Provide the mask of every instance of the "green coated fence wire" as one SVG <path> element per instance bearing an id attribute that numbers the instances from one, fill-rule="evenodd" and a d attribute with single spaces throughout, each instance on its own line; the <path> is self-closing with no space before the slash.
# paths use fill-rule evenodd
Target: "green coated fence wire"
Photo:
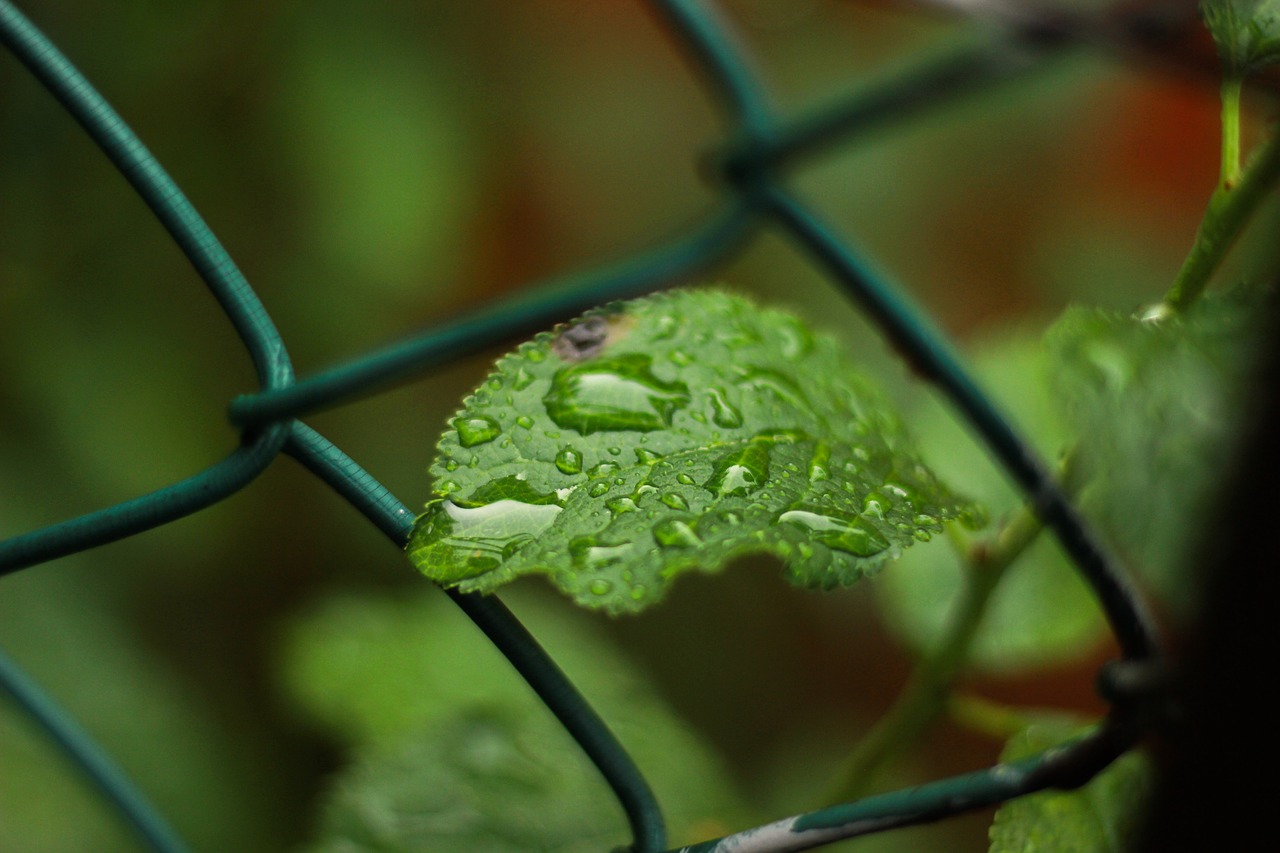
<path id="1" fill-rule="evenodd" d="M 242 432 L 240 447 L 207 470 L 150 494 L 0 543 L 0 574 L 49 561 L 167 523 L 216 503 L 248 485 L 282 453 L 296 460 L 380 530 L 397 549 L 406 542 L 414 514 L 345 453 L 297 417 L 339 404 L 533 328 L 542 328 L 597 303 L 664 287 L 729 258 L 760 226 L 780 229 L 803 256 L 849 296 L 974 429 L 1072 559 L 1101 602 L 1126 662 L 1146 665 L 1159 660 L 1160 644 L 1141 603 L 1039 459 L 971 377 L 943 337 L 894 285 L 787 187 L 781 175 L 785 167 L 820 149 L 1039 68 L 1073 40 L 1011 31 L 861 90 L 838 103 L 792 120 L 777 116 L 746 53 L 712 4 L 690 0 L 655 0 L 649 4 L 687 51 L 696 73 L 724 108 L 727 141 L 715 160 L 724 199 L 719 210 L 669 241 L 605 266 L 530 285 L 513 298 L 297 381 L 284 344 L 253 290 L 191 204 L 124 122 L 62 54 L 7 0 L 0 0 L 0 40 L 68 110 L 138 192 L 196 268 L 242 339 L 257 372 L 260 389 L 231 401 L 229 417 Z M 790 852 L 900 826 L 932 821 L 1051 787 L 1081 785 L 1133 745 L 1143 731 L 1126 707 L 1117 707 L 1099 729 L 1067 746 L 1032 758 L 804 814 L 683 849 L 705 853 Z M 661 811 L 648 784 L 607 726 L 550 657 L 496 597 L 449 595 L 503 653 L 600 771 L 629 820 L 634 853 L 658 853 L 667 847 Z M 0 688 L 60 746 L 151 849 L 170 853 L 187 849 L 174 832 L 83 732 L 6 657 L 0 655 Z"/>

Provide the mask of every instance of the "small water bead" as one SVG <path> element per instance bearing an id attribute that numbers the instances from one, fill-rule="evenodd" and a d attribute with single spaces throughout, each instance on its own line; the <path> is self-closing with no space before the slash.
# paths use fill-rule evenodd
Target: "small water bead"
<path id="1" fill-rule="evenodd" d="M 624 513 L 637 511 L 638 507 L 635 501 L 629 497 L 620 497 L 606 502 L 606 506 L 615 517 Z"/>
<path id="2" fill-rule="evenodd" d="M 526 415 L 521 415 L 516 418 L 516 424 L 522 428 L 527 430 L 532 428 L 535 422 L 532 418 Z"/>
<path id="3" fill-rule="evenodd" d="M 591 581 L 588 588 L 591 593 L 598 596 L 603 596 L 612 591 L 614 585 L 610 581 L 600 578 Z"/>
<path id="4" fill-rule="evenodd" d="M 634 453 L 639 463 L 644 464 L 653 464 L 662 458 L 662 455 L 646 448 L 640 447 L 635 447 Z"/>
<path id="5" fill-rule="evenodd" d="M 464 447 L 469 448 L 492 441 L 500 435 L 502 431 L 498 423 L 491 418 L 484 416 L 466 416 L 457 418 L 453 422 L 460 444 Z"/>
<path id="6" fill-rule="evenodd" d="M 708 392 L 713 411 L 712 418 L 715 424 L 723 428 L 732 429 L 742 426 L 743 418 L 741 411 L 728 402 L 724 389 L 716 387 L 711 387 Z"/>
<path id="7" fill-rule="evenodd" d="M 532 363 L 542 363 L 546 358 L 546 351 L 537 347 L 531 347 L 524 352 L 525 357 Z"/>
<path id="8" fill-rule="evenodd" d="M 554 464 L 559 471 L 567 475 L 575 475 L 582 471 L 583 458 L 581 452 L 570 446 L 564 446 L 557 454 L 554 460 Z"/>
<path id="9" fill-rule="evenodd" d="M 687 353 L 682 350 L 674 350 L 668 355 L 671 361 L 678 366 L 684 367 L 693 363 L 693 358 Z"/>
<path id="10" fill-rule="evenodd" d="M 517 391 L 521 391 L 528 387 L 533 382 L 535 377 L 522 366 L 517 370 L 512 379 L 512 388 Z"/>
<path id="11" fill-rule="evenodd" d="M 437 493 L 443 496 L 457 491 L 461 488 L 458 482 L 451 480 L 445 480 L 437 485 L 436 489 Z"/>
<path id="12" fill-rule="evenodd" d="M 663 315 L 656 320 L 655 324 L 656 328 L 653 334 L 653 340 L 663 340 L 672 337 L 680 326 L 680 322 L 674 317 L 669 315 Z"/>
<path id="13" fill-rule="evenodd" d="M 892 504 L 881 494 L 873 491 L 867 494 L 863 503 L 863 514 L 883 520 L 887 510 L 892 508 Z"/>
<path id="14" fill-rule="evenodd" d="M 635 601 L 642 601 L 647 595 L 647 588 L 642 585 L 635 585 L 630 588 L 629 594 L 630 598 Z"/>
<path id="15" fill-rule="evenodd" d="M 446 471 L 452 472 L 457 470 L 459 466 L 458 462 L 454 458 L 450 457 L 446 461 L 444 465 Z"/>
<path id="16" fill-rule="evenodd" d="M 653 534 L 656 541 L 663 547 L 671 547 L 688 548 L 697 547 L 702 544 L 702 540 L 684 520 L 668 518 L 660 521 L 653 527 Z"/>
<path id="17" fill-rule="evenodd" d="M 830 453 L 830 447 L 826 442 L 818 441 L 808 467 L 808 476 L 811 481 L 818 482 L 828 480 L 830 475 L 828 468 Z"/>
<path id="18" fill-rule="evenodd" d="M 683 510 L 689 510 L 689 505 L 686 499 L 678 493 L 672 492 L 661 494 L 660 501 L 665 505 L 674 509 Z"/>
<path id="19" fill-rule="evenodd" d="M 913 521 L 917 526 L 927 528 L 933 528 L 940 532 L 941 529 L 941 523 L 939 519 L 931 514 L 921 513 L 914 516 Z"/>
<path id="20" fill-rule="evenodd" d="M 657 492 L 657 488 L 650 484 L 646 483 L 638 484 L 633 494 L 637 499 L 647 494 Z"/>
<path id="21" fill-rule="evenodd" d="M 714 465 L 712 475 L 703 486 L 719 497 L 740 496 L 750 494 L 763 486 L 768 476 L 769 466 L 768 442 L 758 439 L 752 439 L 741 448 L 723 456 Z"/>
<path id="22" fill-rule="evenodd" d="M 685 473 L 682 472 L 676 475 L 676 481 L 682 485 L 691 486 L 697 484 L 693 477 Z"/>
<path id="23" fill-rule="evenodd" d="M 776 330 L 782 338 L 782 355 L 789 361 L 796 360 L 811 351 L 814 342 L 811 333 L 801 323 L 791 320 L 776 325 Z"/>
<path id="24" fill-rule="evenodd" d="M 589 496 L 593 498 L 597 498 L 605 494 L 610 488 L 609 484 L 605 482 L 597 482 L 591 486 L 588 492 Z"/>
<path id="25" fill-rule="evenodd" d="M 609 461 L 604 461 L 593 467 L 588 473 L 593 478 L 604 477 L 617 471 L 621 468 L 617 463 Z"/>
<path id="26" fill-rule="evenodd" d="M 621 448 L 616 446 L 612 446 L 607 448 L 607 453 L 613 456 L 619 456 L 621 453 Z"/>

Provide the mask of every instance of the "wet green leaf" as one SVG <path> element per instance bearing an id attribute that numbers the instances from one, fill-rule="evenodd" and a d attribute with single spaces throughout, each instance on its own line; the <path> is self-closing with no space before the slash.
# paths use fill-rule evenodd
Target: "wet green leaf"
<path id="1" fill-rule="evenodd" d="M 1242 76 L 1280 60 L 1280 0 L 1201 0 L 1200 6 L 1203 18 L 1214 39 L 1229 74 Z"/>
<path id="2" fill-rule="evenodd" d="M 1006 673 L 1073 661 L 1093 653 L 1108 631 L 1091 592 L 1053 542 L 1043 535 L 1009 568 L 992 597 L 967 659 L 967 666 L 980 671 Z M 1029 330 L 1006 330 L 974 345 L 970 364 L 978 378 L 1011 415 L 1044 458 L 1054 459 L 1072 442 L 1051 388 L 1041 334 Z M 921 652 L 936 648 L 951 621 L 965 582 L 964 571 L 954 550 L 946 542 L 938 541 L 910 550 L 893 570 L 877 579 L 875 589 L 890 626 L 912 647 Z M 947 407 L 930 397 L 909 411 L 910 421 L 932 467 L 947 481 L 964 483 L 967 491 L 991 511 L 993 528 L 1005 514 L 1021 505 L 1021 498 L 981 446 L 977 445 Z"/>
<path id="3" fill-rule="evenodd" d="M 991 853 L 1124 853 L 1135 848 L 1145 806 L 1152 788 L 1153 772 L 1149 759 L 1142 752 L 1130 752 L 1120 758 L 1084 786 L 1076 790 L 1043 792 L 1008 802 L 1000 807 L 990 830 Z M 1000 758 L 1006 762 L 1021 759 L 1050 748 L 1082 732 L 1085 728 L 1080 720 L 1061 716 L 1047 716 L 1033 722 L 1009 741 Z"/>
<path id="4" fill-rule="evenodd" d="M 1211 511 L 1214 486 L 1230 461 L 1235 437 L 1243 419 L 1243 393 L 1260 333 L 1256 319 L 1263 313 L 1259 299 L 1243 291 L 1209 294 L 1182 315 L 1155 324 L 1117 313 L 1077 308 L 1065 313 L 1046 336 L 1046 347 L 1057 377 L 1057 396 L 1080 439 L 1080 453 L 1090 485 L 1084 497 L 1085 507 L 1134 564 L 1175 607 L 1187 600 L 1186 556 L 1195 536 L 1207 534 L 1201 519 Z"/>
<path id="5" fill-rule="evenodd" d="M 673 292 L 609 306 L 534 339 L 503 359 L 451 423 L 432 469 L 438 496 L 419 519 L 407 552 L 427 577 L 465 590 L 487 592 L 523 574 L 545 574 L 580 604 L 613 612 L 636 611 L 660 599 L 675 576 L 693 569 L 715 571 L 734 556 L 765 551 L 783 558 L 791 581 L 810 588 L 830 588 L 853 583 L 966 509 L 918 460 L 907 442 L 901 425 L 833 341 L 813 334 L 795 318 L 718 291 Z"/>
<path id="6" fill-rule="evenodd" d="M 355 763 L 341 774 L 327 798 L 323 823 L 317 835 L 319 850 L 610 850 L 626 841 L 626 826 L 615 800 L 578 748 L 510 666 L 467 618 L 441 596 L 426 589 L 415 595 L 345 595 L 326 599 L 299 616 L 286 632 L 281 661 L 283 680 L 298 708 L 354 749 Z M 720 834 L 746 819 L 737 793 L 718 757 L 660 698 L 633 663 L 583 614 L 543 597 L 523 596 L 517 591 L 506 600 L 605 719 L 638 764 L 665 808 L 674 844 Z"/>

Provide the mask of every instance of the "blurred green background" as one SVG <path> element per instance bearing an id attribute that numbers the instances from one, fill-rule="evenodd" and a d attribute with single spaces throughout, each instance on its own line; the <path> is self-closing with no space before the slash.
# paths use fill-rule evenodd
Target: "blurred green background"
<path id="1" fill-rule="evenodd" d="M 181 185 L 247 274 L 282 332 L 301 376 L 489 301 L 535 280 L 620 256 L 689 228 L 716 200 L 697 165 L 721 138 L 716 106 L 657 21 L 638 2 L 302 3 L 59 0 L 30 6 L 30 14 L 117 108 Z M 482 640 L 368 523 L 292 462 L 283 458 L 244 491 L 207 511 L 131 539 L 27 570 L 0 582 L 0 644 L 95 734 L 199 850 L 280 851 L 313 839 L 322 790 L 351 754 L 342 710 L 328 707 L 317 682 L 358 705 L 361 665 L 387 668 L 362 689 L 408 689 L 354 714 L 360 721 L 419 700 L 424 667 L 444 666 L 438 705 L 460 700 L 476 680 L 522 689 L 502 665 L 458 648 Z M 1214 88 L 1082 53 L 988 94 L 833 150 L 797 174 L 796 185 L 974 353 L 989 353 L 993 371 L 1072 301 L 1126 310 L 1159 297 L 1176 272 L 1217 174 Z M 0 536 L 13 535 L 127 499 L 196 472 L 236 446 L 225 405 L 254 384 L 247 357 L 195 274 L 106 160 L 14 60 L 0 57 Z M 768 559 L 681 583 L 663 606 L 624 621 L 576 613 L 536 582 L 518 584 L 510 599 L 517 614 L 566 634 L 560 655 L 577 660 L 587 696 L 612 695 L 610 667 L 588 664 L 621 653 L 636 681 L 708 756 L 650 750 L 648 770 L 695 791 L 685 761 L 723 764 L 737 791 L 708 803 L 683 831 L 704 836 L 821 805 L 824 781 L 898 689 L 913 658 L 899 625 L 884 618 L 876 581 L 821 597 L 788 589 Z M 890 4 L 812 0 L 739 0 L 725 4 L 787 113 L 795 113 L 975 36 L 970 25 Z M 426 501 L 434 442 L 463 395 L 482 378 L 497 349 L 307 420 L 414 508 Z M 0 704 L 0 850 L 131 850 L 133 842 L 12 708 Z M 942 418 L 847 303 L 779 237 L 767 232 L 709 278 L 793 309 L 847 342 L 927 433 L 924 455 L 940 462 L 977 458 L 962 430 L 927 427 Z M 998 700 L 1098 711 L 1091 674 L 1110 651 L 1089 626 L 1073 635 L 1074 660 L 976 672 L 970 686 Z M 990 763 L 1001 746 L 944 723 L 884 784 L 924 780 Z M 984 850 L 988 812 L 882 838 L 857 849 Z M 1056 453 L 1062 428 L 1037 408 L 1035 376 L 1004 373 L 992 389 Z M 971 494 L 1000 478 L 979 460 Z"/>

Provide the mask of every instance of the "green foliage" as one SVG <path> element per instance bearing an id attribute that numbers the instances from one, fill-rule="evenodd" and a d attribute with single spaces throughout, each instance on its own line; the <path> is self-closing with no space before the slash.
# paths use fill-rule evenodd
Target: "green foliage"
<path id="1" fill-rule="evenodd" d="M 1280 3 L 1275 0 L 1201 0 L 1200 8 L 1205 22 L 1217 45 L 1229 76 L 1242 77 L 1280 60 Z"/>
<path id="2" fill-rule="evenodd" d="M 966 660 L 967 667 L 988 672 L 1022 671 L 1072 660 L 1089 654 L 1106 635 L 1106 625 L 1086 585 L 1052 542 L 1044 537 L 1032 545 L 1007 572 L 991 598 Z M 975 345 L 971 364 L 978 379 L 993 392 L 1047 459 L 1057 457 L 1071 442 L 1056 401 L 1049 388 L 1045 355 L 1040 336 L 1030 331 L 1005 332 Z M 935 650 L 952 622 L 966 580 L 965 570 L 954 550 L 941 541 L 909 551 L 893 571 L 876 580 L 876 591 L 890 625 L 911 646 L 920 651 Z M 947 481 L 964 483 L 966 490 L 992 512 L 995 524 L 1021 504 L 1021 498 L 981 448 L 973 442 L 948 408 L 930 397 L 911 410 L 910 421 L 927 455 L 930 448 L 946 448 L 948 453 L 927 461 Z"/>
<path id="3" fill-rule="evenodd" d="M 1090 484 L 1084 503 L 1103 527 L 1174 606 L 1189 604 L 1186 556 L 1189 532 L 1200 531 L 1213 499 L 1212 488 L 1231 455 L 1240 422 L 1240 409 L 1260 331 L 1257 321 L 1262 303 L 1258 293 L 1241 290 L 1208 294 L 1182 314 L 1154 323 L 1112 312 L 1078 308 L 1066 312 L 1046 336 L 1046 347 L 1055 366 L 1057 391 L 1080 442 L 1080 453 Z"/>
<path id="4" fill-rule="evenodd" d="M 605 307 L 525 344 L 501 360 L 443 435 L 432 471 L 438 496 L 419 519 L 407 552 L 427 577 L 469 591 L 488 592 L 521 575 L 543 573 L 581 605 L 617 612 L 638 610 L 660 599 L 674 577 L 694 568 L 712 572 L 738 554 L 769 552 L 786 560 L 789 580 L 810 588 L 831 588 L 856 581 L 967 510 L 913 455 L 898 419 L 832 340 L 811 334 L 796 318 L 718 291 L 668 293 Z"/>
<path id="5" fill-rule="evenodd" d="M 1152 787 L 1153 773 L 1149 759 L 1142 752 L 1130 752 L 1120 758 L 1086 785 L 1076 790 L 1043 792 L 1009 802 L 999 807 L 990 831 L 990 853 L 1121 853 L 1133 849 L 1141 824 L 1141 817 Z M 1057 715 L 1043 717 L 1032 722 L 1009 741 L 1001 756 L 1002 761 L 1015 761 L 1053 747 L 1083 731 L 1081 720 Z"/>
<path id="6" fill-rule="evenodd" d="M 626 826 L 615 800 L 579 749 L 506 662 L 467 619 L 440 596 L 424 589 L 420 595 L 395 597 L 345 596 L 326 600 L 299 618 L 286 634 L 282 658 L 282 679 L 299 708 L 350 746 L 356 761 L 339 776 L 328 796 L 317 850 L 608 850 L 626 837 Z M 738 796 L 716 757 L 660 699 L 632 664 L 581 615 L 511 595 L 523 620 L 605 718 L 640 766 L 665 808 L 673 835 L 688 840 L 725 830 L 741 817 Z"/>

